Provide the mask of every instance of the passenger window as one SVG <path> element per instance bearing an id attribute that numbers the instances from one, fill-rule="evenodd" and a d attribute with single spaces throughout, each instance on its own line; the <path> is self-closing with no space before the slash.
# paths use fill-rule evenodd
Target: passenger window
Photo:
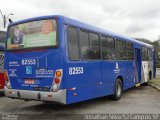
<path id="1" fill-rule="evenodd" d="M 146 46 L 145 49 L 146 59 L 148 62 L 148 48 Z"/>
<path id="2" fill-rule="evenodd" d="M 108 48 L 116 49 L 115 48 L 115 42 L 113 38 L 109 37 L 107 37 L 108 44 Z"/>
<path id="3" fill-rule="evenodd" d="M 149 61 L 152 61 L 152 56 L 153 58 L 152 53 L 152 49 L 148 49 L 148 57 Z"/>
<path id="4" fill-rule="evenodd" d="M 69 59 L 72 60 L 79 60 L 79 54 L 78 39 L 78 33 L 76 28 L 72 27 L 68 27 L 68 33 L 67 31 L 68 35 L 68 47 Z"/>
<path id="5" fill-rule="evenodd" d="M 83 60 L 87 60 L 88 59 L 88 55 L 86 54 L 88 54 L 89 42 L 89 37 L 88 32 L 82 31 L 80 31 L 80 42 L 81 56 L 82 61 Z"/>
<path id="6" fill-rule="evenodd" d="M 132 43 L 128 43 L 128 41 L 126 44 L 126 48 L 127 60 L 134 60 L 134 51 L 133 44 Z"/>
<path id="7" fill-rule="evenodd" d="M 98 34 L 90 33 L 89 34 L 90 44 L 88 52 L 88 58 L 92 60 L 96 60 L 100 59 L 100 42 Z"/>
<path id="8" fill-rule="evenodd" d="M 148 52 L 147 47 L 142 47 L 142 59 L 143 61 L 147 61 L 148 59 Z"/>
<path id="9" fill-rule="evenodd" d="M 107 38 L 103 36 L 100 37 L 101 41 L 101 44 L 102 48 L 107 48 L 108 47 Z"/>
<path id="10" fill-rule="evenodd" d="M 101 42 L 102 46 L 101 44 L 102 48 L 102 58 L 105 60 L 115 60 L 116 59 L 115 50 L 115 40 L 111 37 L 107 37 L 101 36 Z"/>
<path id="11" fill-rule="evenodd" d="M 116 42 L 117 52 L 118 60 L 126 60 L 127 57 L 126 52 L 126 43 L 123 41 L 117 40 Z"/>

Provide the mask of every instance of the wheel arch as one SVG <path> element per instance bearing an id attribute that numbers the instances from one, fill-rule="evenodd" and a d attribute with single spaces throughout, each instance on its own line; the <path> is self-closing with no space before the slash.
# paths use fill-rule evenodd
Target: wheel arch
<path id="1" fill-rule="evenodd" d="M 152 70 L 149 70 L 148 77 L 149 75 L 149 80 L 151 80 L 153 76 L 153 74 Z"/>
<path id="2" fill-rule="evenodd" d="M 123 92 L 123 87 L 124 89 L 123 84 L 123 76 L 121 75 L 117 75 L 114 82 L 114 90 L 112 96 L 111 94 L 111 99 L 117 101 L 118 99 L 119 101 L 121 97 Z M 120 86 L 120 82 L 121 80 L 121 84 Z M 120 91 L 119 92 L 119 90 L 120 90 Z"/>
<path id="3" fill-rule="evenodd" d="M 152 70 L 149 70 L 149 74 L 152 74 Z"/>
<path id="4" fill-rule="evenodd" d="M 124 80 L 122 75 L 117 75 L 115 80 L 120 79 L 122 83 L 122 87 L 124 88 Z"/>

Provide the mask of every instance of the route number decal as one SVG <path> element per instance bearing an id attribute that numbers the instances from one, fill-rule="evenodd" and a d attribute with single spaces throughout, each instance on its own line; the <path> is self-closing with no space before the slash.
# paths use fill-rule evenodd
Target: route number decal
<path id="1" fill-rule="evenodd" d="M 69 70 L 69 75 L 84 74 L 83 73 L 83 67 L 70 67 Z"/>
<path id="2" fill-rule="evenodd" d="M 22 65 L 35 65 L 36 64 L 36 60 L 34 59 L 23 59 L 22 61 Z"/>

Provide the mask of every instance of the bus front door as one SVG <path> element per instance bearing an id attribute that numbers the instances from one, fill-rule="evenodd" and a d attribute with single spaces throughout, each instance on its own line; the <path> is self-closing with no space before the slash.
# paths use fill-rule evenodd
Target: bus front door
<path id="1" fill-rule="evenodd" d="M 141 81 L 141 58 L 140 49 L 137 49 L 136 47 L 135 52 L 135 71 L 136 83 L 140 83 Z"/>

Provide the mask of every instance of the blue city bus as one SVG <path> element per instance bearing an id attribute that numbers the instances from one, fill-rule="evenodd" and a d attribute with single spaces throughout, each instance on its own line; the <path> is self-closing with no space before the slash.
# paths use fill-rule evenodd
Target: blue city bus
<path id="1" fill-rule="evenodd" d="M 120 100 L 123 91 L 138 85 L 146 83 L 155 76 L 155 58 L 153 46 L 145 43 L 104 30 L 92 26 L 66 17 L 57 15 L 50 16 L 38 17 L 24 20 L 17 22 L 11 23 L 8 27 L 6 42 L 5 61 L 5 69 L 4 73 L 5 85 L 5 95 L 10 98 L 25 100 L 36 100 L 46 102 L 56 102 L 64 104 L 69 104 L 104 96 L 111 95 L 112 100 Z"/>

